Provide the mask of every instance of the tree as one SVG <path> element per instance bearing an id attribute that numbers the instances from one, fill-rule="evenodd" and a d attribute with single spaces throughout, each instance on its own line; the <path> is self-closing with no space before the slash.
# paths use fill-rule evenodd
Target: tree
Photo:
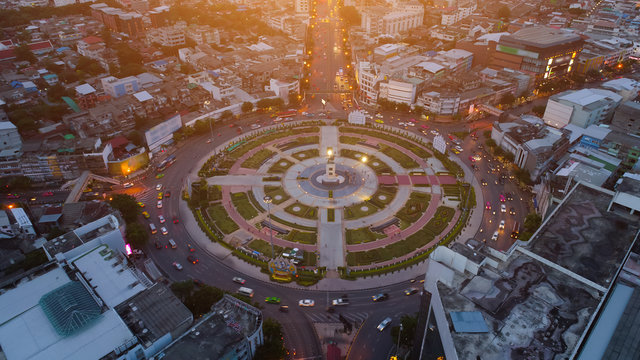
<path id="1" fill-rule="evenodd" d="M 127 137 L 133 144 L 137 146 L 141 146 L 144 145 L 144 141 L 143 137 L 141 133 L 135 130 L 132 131 L 127 134 Z"/>
<path id="2" fill-rule="evenodd" d="M 136 248 L 141 248 L 145 246 L 149 238 L 149 234 L 147 230 L 144 226 L 139 223 L 134 221 L 135 222 L 127 222 L 126 227 L 125 236 L 128 242 L 132 244 Z"/>
<path id="3" fill-rule="evenodd" d="M 515 101 L 515 97 L 513 94 L 509 93 L 504 93 L 506 94 L 503 94 L 499 102 L 499 104 L 506 105 L 510 105 L 514 103 Z"/>
<path id="4" fill-rule="evenodd" d="M 343 6 L 340 10 L 340 14 L 346 23 L 348 27 L 353 26 L 359 26 L 361 22 L 361 16 L 357 9 L 353 6 Z"/>
<path id="5" fill-rule="evenodd" d="M 16 56 L 16 61 L 27 61 L 32 64 L 38 61 L 37 60 L 37 59 L 27 44 L 23 44 L 15 48 L 14 52 Z"/>
<path id="6" fill-rule="evenodd" d="M 297 92 L 294 91 L 290 91 L 288 95 L 288 103 L 290 107 L 294 108 L 299 106 L 299 100 Z"/>
<path id="7" fill-rule="evenodd" d="M 229 119 L 233 117 L 233 113 L 229 110 L 226 110 L 220 114 L 219 119 L 224 121 L 225 120 Z"/>
<path id="8" fill-rule="evenodd" d="M 391 336 L 394 343 L 398 343 L 398 336 L 400 335 L 400 345 L 406 347 L 411 347 L 413 343 L 414 338 L 417 325 L 417 316 L 413 315 L 403 315 L 401 319 L 402 328 L 402 332 L 400 333 L 400 326 L 395 326 L 391 328 Z"/>
<path id="9" fill-rule="evenodd" d="M 530 213 L 525 217 L 524 224 L 524 230 L 527 231 L 534 233 L 540 226 L 542 222 L 542 219 L 540 215 L 536 213 Z"/>
<path id="10" fill-rule="evenodd" d="M 139 213 L 140 208 L 135 197 L 127 194 L 115 194 L 111 199 L 110 204 L 112 207 L 120 212 L 127 223 L 131 223 L 136 221 Z"/>
<path id="11" fill-rule="evenodd" d="M 491 130 L 486 130 L 484 131 L 483 132 L 483 136 L 486 140 L 487 139 L 491 138 Z"/>
<path id="12" fill-rule="evenodd" d="M 57 102 L 61 101 L 61 97 L 68 96 L 68 92 L 66 88 L 62 85 L 58 83 L 49 87 L 47 91 L 47 99 L 51 102 Z"/>
<path id="13" fill-rule="evenodd" d="M 276 360 L 283 359 L 286 354 L 286 350 L 284 346 L 282 327 L 280 323 L 271 318 L 266 318 L 263 323 L 264 344 L 257 348 L 254 358 L 262 360 Z"/>
<path id="14" fill-rule="evenodd" d="M 4 192 L 10 192 L 16 190 L 27 190 L 31 189 L 31 179 L 25 176 L 8 176 L 4 177 L 0 177 L 0 188 Z"/>
<path id="15" fill-rule="evenodd" d="M 254 106 L 252 102 L 244 102 L 241 106 L 241 110 L 245 113 L 251 112 L 253 110 Z"/>
<path id="16" fill-rule="evenodd" d="M 494 139 L 489 138 L 485 140 L 485 145 L 491 148 L 495 148 L 497 145 Z"/>
<path id="17" fill-rule="evenodd" d="M 546 109 L 546 105 L 537 105 L 532 108 L 532 111 L 536 116 L 541 117 L 544 115 Z"/>
<path id="18" fill-rule="evenodd" d="M 510 10 L 508 6 L 504 5 L 498 9 L 497 16 L 502 19 L 509 19 L 510 15 Z"/>
<path id="19" fill-rule="evenodd" d="M 197 290 L 190 296 L 185 305 L 189 308 L 194 315 L 194 317 L 198 317 L 209 312 L 211 309 L 211 307 L 223 297 L 224 293 L 223 291 L 217 288 L 205 285 Z"/>
<path id="20" fill-rule="evenodd" d="M 101 74 L 105 71 L 98 61 L 84 56 L 80 56 L 78 60 L 78 65 L 77 63 L 76 69 L 82 72 L 90 74 L 92 76 L 96 76 Z"/>

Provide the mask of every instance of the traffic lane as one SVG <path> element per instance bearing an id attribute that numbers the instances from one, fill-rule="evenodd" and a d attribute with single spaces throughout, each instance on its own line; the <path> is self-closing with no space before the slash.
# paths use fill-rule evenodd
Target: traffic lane
<path id="1" fill-rule="evenodd" d="M 352 344 L 348 359 L 346 360 L 378 360 L 389 359 L 391 354 L 395 353 L 395 345 L 392 340 L 391 335 L 391 328 L 400 324 L 402 316 L 409 314 L 413 314 L 419 311 L 419 301 L 415 301 L 415 303 L 405 307 L 401 310 L 395 312 L 383 311 L 376 312 L 369 316 L 362 326 Z M 376 328 L 386 317 L 391 317 L 392 320 L 384 330 L 380 331 Z"/>

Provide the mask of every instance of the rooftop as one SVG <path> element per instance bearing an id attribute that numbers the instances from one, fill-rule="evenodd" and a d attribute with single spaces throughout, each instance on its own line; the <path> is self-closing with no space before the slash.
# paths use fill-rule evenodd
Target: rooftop
<path id="1" fill-rule="evenodd" d="M 596 89 L 582 89 L 575 91 L 565 91 L 564 93 L 558 94 L 558 99 L 567 101 L 584 107 L 598 102 L 602 100 L 608 99 L 612 99 L 614 101 L 619 102 L 622 98 L 621 96 L 612 92 L 608 90 Z"/>
<path id="2" fill-rule="evenodd" d="M 544 48 L 560 45 L 572 41 L 577 41 L 581 39 L 579 35 L 560 29 L 544 26 L 534 26 L 530 27 L 527 27 L 520 30 L 511 35 L 507 35 L 502 38 L 511 38 L 526 44 Z"/>

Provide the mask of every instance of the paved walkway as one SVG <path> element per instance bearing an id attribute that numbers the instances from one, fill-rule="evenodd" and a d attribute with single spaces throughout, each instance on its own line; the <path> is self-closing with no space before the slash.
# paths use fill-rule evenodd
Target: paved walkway
<path id="1" fill-rule="evenodd" d="M 339 146 L 338 135 L 339 137 L 338 127 L 334 126 L 324 126 L 320 128 L 320 157 L 326 156 L 328 147 L 332 149 L 334 155 L 338 154 L 339 150 Z"/>
<path id="2" fill-rule="evenodd" d="M 354 229 L 374 225 L 385 222 L 394 216 L 404 205 L 409 198 L 413 188 L 409 186 L 398 186 L 398 190 L 393 200 L 384 208 L 382 210 L 370 215 L 357 219 L 349 220 L 345 220 L 344 223 L 345 228 Z"/>
<path id="3" fill-rule="evenodd" d="M 342 209 L 334 209 L 335 220 L 331 223 L 328 218 L 328 209 L 322 208 L 320 211 L 320 217 L 318 225 L 318 248 L 320 256 L 318 266 L 324 266 L 329 270 L 335 270 L 339 267 L 345 266 L 344 230 L 342 224 Z"/>

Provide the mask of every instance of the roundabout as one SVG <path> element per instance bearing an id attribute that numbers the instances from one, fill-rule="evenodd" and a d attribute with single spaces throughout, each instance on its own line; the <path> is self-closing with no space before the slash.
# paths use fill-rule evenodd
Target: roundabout
<path id="1" fill-rule="evenodd" d="M 260 130 L 222 145 L 207 159 L 203 159 L 198 177 L 192 174 L 192 182 L 199 184 L 198 189 L 191 187 L 188 197 L 196 219 L 209 238 L 224 245 L 232 254 L 266 271 L 272 258 L 289 258 L 297 267 L 296 276 L 287 280 L 306 286 L 337 278 L 350 279 L 400 270 L 424 260 L 435 246 L 446 244 L 454 239 L 466 222 L 469 209 L 474 206 L 475 198 L 468 187 L 458 182 L 456 176 L 462 173 L 447 157 L 438 154 L 419 138 L 368 127 L 344 126 L 318 126 L 314 123 Z M 206 199 L 202 199 L 203 187 L 206 191 Z"/>

